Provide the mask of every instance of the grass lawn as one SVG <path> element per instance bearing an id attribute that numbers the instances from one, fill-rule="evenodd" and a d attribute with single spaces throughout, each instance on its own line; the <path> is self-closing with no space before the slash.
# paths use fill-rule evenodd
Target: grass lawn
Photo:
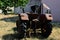
<path id="1" fill-rule="evenodd" d="M 12 35 L 17 36 L 15 33 L 15 29 L 14 29 L 16 26 L 16 21 L 18 18 L 18 16 L 16 15 L 6 15 L 0 14 L 0 40 L 12 40 L 17 38 L 11 36 L 14 36 Z M 60 23 L 56 23 L 56 25 L 54 22 L 53 27 L 53 29 L 51 34 L 47 39 L 43 39 L 33 38 L 27 38 L 27 40 L 60 40 Z"/>

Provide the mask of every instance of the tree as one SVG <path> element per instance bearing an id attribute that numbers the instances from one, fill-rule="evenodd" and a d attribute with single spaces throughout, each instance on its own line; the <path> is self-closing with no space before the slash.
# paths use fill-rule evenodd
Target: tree
<path id="1" fill-rule="evenodd" d="M 3 12 L 6 16 L 7 12 L 6 8 L 7 10 L 7 7 L 16 7 L 21 6 L 23 8 L 26 4 L 28 1 L 29 0 L 0 0 L 0 10 L 1 8 Z"/>
<path id="2" fill-rule="evenodd" d="M 1 8 L 3 12 L 6 16 L 7 12 L 7 7 L 9 7 L 18 6 L 16 5 L 18 2 L 18 0 L 0 0 L 0 10 Z"/>

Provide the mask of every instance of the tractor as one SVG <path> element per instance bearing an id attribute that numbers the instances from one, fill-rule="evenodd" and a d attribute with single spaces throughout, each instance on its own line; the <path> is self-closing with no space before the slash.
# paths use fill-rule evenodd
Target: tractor
<path id="1" fill-rule="evenodd" d="M 46 10 L 48 11 L 45 13 L 43 13 L 43 4 L 42 2 L 41 6 L 36 5 L 32 6 L 31 7 L 32 12 L 27 12 L 19 14 L 18 15 L 19 19 L 16 21 L 17 31 L 21 38 L 27 37 L 38 36 L 38 37 L 41 36 L 43 38 L 49 38 L 47 37 L 51 34 L 52 30 L 52 26 L 51 22 L 53 19 L 52 15 L 51 14 L 50 10 Z"/>

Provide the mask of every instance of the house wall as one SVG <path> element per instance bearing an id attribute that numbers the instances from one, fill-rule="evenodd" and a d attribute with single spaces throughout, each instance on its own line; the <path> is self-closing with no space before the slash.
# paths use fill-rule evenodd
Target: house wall
<path id="1" fill-rule="evenodd" d="M 53 18 L 53 21 L 57 21 L 60 22 L 60 0 L 42 0 L 43 3 L 48 4 L 46 5 L 50 7 Z M 22 12 L 18 6 L 16 9 L 15 7 L 15 13 L 21 13 Z"/>
<path id="2" fill-rule="evenodd" d="M 13 13 L 14 11 L 14 7 L 6 7 L 8 8 L 13 11 L 7 11 L 7 13 Z M 0 13 L 2 13 L 2 9 L 0 9 Z"/>
<path id="3" fill-rule="evenodd" d="M 51 10 L 53 17 L 53 21 L 57 21 L 60 22 L 60 0 L 42 0 L 42 2 L 48 5 L 51 9 Z"/>

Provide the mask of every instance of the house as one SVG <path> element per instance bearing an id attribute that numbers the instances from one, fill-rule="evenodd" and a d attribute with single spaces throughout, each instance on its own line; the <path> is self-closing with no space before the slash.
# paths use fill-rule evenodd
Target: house
<path id="1" fill-rule="evenodd" d="M 58 22 L 60 22 L 60 0 L 42 0 L 42 2 L 49 6 L 49 7 L 51 10 L 52 15 L 53 17 L 53 21 Z M 19 7 L 16 7 L 14 12 L 17 13 L 21 13 L 22 11 L 23 10 Z M 34 0 L 34 1 L 35 1 L 36 0 Z"/>

